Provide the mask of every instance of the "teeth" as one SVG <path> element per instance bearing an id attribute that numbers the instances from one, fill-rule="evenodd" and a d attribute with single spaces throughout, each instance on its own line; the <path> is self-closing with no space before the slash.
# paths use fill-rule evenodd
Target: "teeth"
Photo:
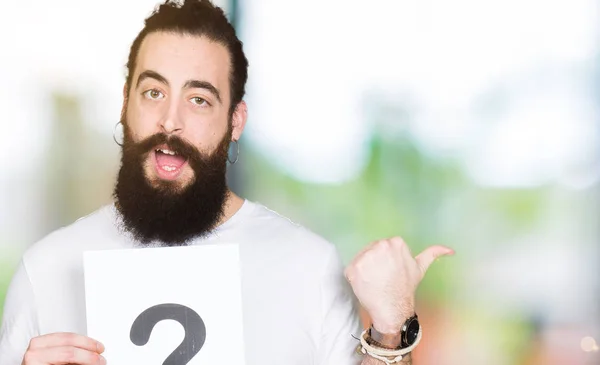
<path id="1" fill-rule="evenodd" d="M 166 171 L 171 172 L 176 170 L 177 169 L 176 167 L 168 166 L 162 166 L 161 168 Z"/>
<path id="2" fill-rule="evenodd" d="M 159 151 L 165 154 L 171 155 L 175 155 L 177 154 L 173 151 L 165 149 L 157 149 L 157 151 Z"/>

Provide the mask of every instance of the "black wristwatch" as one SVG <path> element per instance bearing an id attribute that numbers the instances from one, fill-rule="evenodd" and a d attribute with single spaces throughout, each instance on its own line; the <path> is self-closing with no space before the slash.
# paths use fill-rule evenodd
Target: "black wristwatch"
<path id="1" fill-rule="evenodd" d="M 403 326 L 401 332 L 401 336 L 402 342 L 401 344 L 402 348 L 408 347 L 412 345 L 416 342 L 419 332 L 420 328 L 420 324 L 418 320 L 418 316 L 415 314 L 406 321 Z"/>
<path id="2" fill-rule="evenodd" d="M 417 315 L 416 314 L 406 320 L 401 329 L 400 336 L 400 343 L 397 347 L 393 348 L 384 345 L 376 340 L 376 338 L 381 338 L 385 336 L 377 332 L 373 327 L 373 326 L 369 329 L 367 342 L 371 345 L 378 347 L 397 350 L 403 349 L 409 347 L 415 343 L 419 334 L 420 326 Z M 376 332 L 375 336 L 373 332 Z"/>

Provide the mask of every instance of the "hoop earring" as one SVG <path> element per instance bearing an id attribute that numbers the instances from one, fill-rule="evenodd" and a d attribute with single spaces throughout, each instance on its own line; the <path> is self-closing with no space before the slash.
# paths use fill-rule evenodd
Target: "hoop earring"
<path id="1" fill-rule="evenodd" d="M 227 158 L 228 162 L 233 165 L 234 164 L 238 161 L 239 155 L 239 144 L 237 140 L 232 140 L 236 145 L 236 150 L 237 150 L 235 158 L 232 162 L 230 158 L 229 159 L 229 154 Z"/>
<path id="2" fill-rule="evenodd" d="M 118 128 L 119 124 L 122 124 L 120 120 L 119 122 L 116 123 L 113 129 L 113 139 L 117 145 L 119 145 L 121 148 L 123 145 L 123 143 L 118 141 L 116 137 L 117 126 Z"/>

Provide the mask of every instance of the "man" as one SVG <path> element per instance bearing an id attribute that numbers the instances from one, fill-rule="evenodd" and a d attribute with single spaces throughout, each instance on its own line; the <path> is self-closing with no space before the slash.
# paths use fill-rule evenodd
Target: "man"
<path id="1" fill-rule="evenodd" d="M 121 120 L 124 130 L 122 162 L 114 192 L 115 202 L 64 228 L 55 231 L 27 250 L 9 287 L 0 337 L 0 365 L 104 364 L 102 343 L 85 336 L 86 330 L 82 253 L 89 250 L 160 246 L 199 245 L 238 241 L 242 264 L 242 285 L 246 363 L 250 365 L 291 364 L 382 364 L 395 356 L 380 355 L 384 349 L 409 351 L 399 362 L 410 363 L 410 346 L 417 345 L 414 337 L 407 344 L 405 322 L 415 323 L 414 293 L 427 268 L 437 256 L 453 253 L 450 249 L 439 246 L 429 248 L 415 259 L 400 238 L 377 241 L 366 247 L 344 271 L 334 245 L 260 205 L 241 198 L 227 188 L 225 176 L 230 142 L 237 143 L 246 124 L 247 106 L 243 100 L 248 66 L 241 44 L 221 10 L 206 0 L 186 0 L 182 6 L 167 0 L 146 21 L 145 26 L 133 43 L 130 51 Z M 370 317 L 373 327 L 363 336 L 367 342 L 366 355 L 356 354 L 357 337 L 361 335 L 356 297 Z"/>

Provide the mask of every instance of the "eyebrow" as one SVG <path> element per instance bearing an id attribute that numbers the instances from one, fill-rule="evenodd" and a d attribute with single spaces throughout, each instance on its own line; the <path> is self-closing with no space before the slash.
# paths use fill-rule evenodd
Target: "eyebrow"
<path id="1" fill-rule="evenodd" d="M 136 88 L 140 87 L 141 82 L 148 78 L 155 79 L 155 80 L 168 86 L 169 84 L 165 77 L 154 71 L 150 70 L 144 70 L 139 76 L 136 84 Z"/>
<path id="2" fill-rule="evenodd" d="M 214 85 L 207 81 L 197 80 L 189 80 L 184 84 L 184 88 L 197 88 L 204 89 L 212 93 L 219 103 L 222 103 L 221 97 L 218 89 Z M 142 81 L 149 78 L 153 79 L 169 87 L 169 83 L 166 78 L 155 71 L 149 70 L 144 70 L 139 76 L 136 84 L 136 88 L 138 88 Z"/>
<path id="3" fill-rule="evenodd" d="M 184 88 L 197 88 L 204 89 L 212 93 L 219 103 L 222 103 L 221 99 L 220 94 L 217 88 L 209 82 L 208 81 L 194 80 L 189 80 L 184 84 Z"/>

